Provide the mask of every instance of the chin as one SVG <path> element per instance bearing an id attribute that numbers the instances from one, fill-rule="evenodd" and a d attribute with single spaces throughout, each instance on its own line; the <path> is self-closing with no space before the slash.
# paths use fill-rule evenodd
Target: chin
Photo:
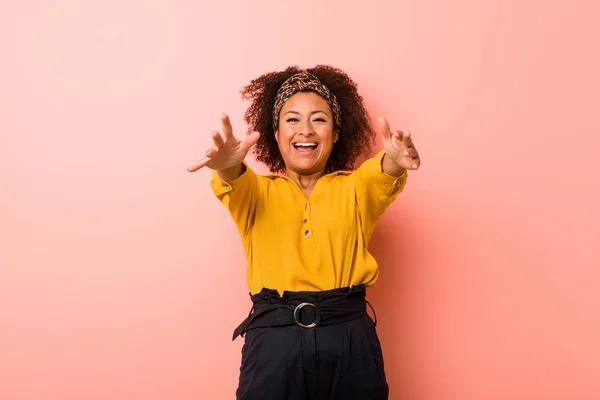
<path id="1" fill-rule="evenodd" d="M 292 167 L 290 169 L 299 174 L 305 175 L 309 175 L 317 173 L 324 170 L 325 169 L 325 165 L 320 165 L 316 163 L 310 163 L 312 164 L 304 163 L 294 163 Z"/>

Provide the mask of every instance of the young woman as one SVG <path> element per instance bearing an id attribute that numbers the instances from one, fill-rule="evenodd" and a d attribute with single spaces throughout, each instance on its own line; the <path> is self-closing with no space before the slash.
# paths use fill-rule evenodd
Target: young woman
<path id="1" fill-rule="evenodd" d="M 216 196 L 229 211 L 238 228 L 247 256 L 247 280 L 253 305 L 250 315 L 234 332 L 234 338 L 244 336 L 237 400 L 306 399 L 388 399 L 388 389 L 381 350 L 374 322 L 367 313 L 366 288 L 374 285 L 378 276 L 378 264 L 368 250 L 369 241 L 378 219 L 405 186 L 408 170 L 417 170 L 421 161 L 408 131 L 391 131 L 386 119 L 380 118 L 377 124 L 384 148 L 354 171 L 353 164 L 359 155 L 370 150 L 375 134 L 355 83 L 342 70 L 321 65 L 305 70 L 294 67 L 260 76 L 242 90 L 243 97 L 252 101 L 244 117 L 250 129 L 242 140 L 235 138 L 227 115 L 222 115 L 222 133 L 212 132 L 214 146 L 206 152 L 206 156 L 188 169 L 190 173 L 206 166 L 213 170 L 211 185 Z M 258 161 L 264 162 L 271 170 L 271 175 L 257 175 L 243 160 L 252 147 Z"/>

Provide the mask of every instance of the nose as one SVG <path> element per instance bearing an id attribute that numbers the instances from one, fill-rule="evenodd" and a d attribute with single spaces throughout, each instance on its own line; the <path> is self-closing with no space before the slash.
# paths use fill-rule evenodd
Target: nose
<path id="1" fill-rule="evenodd" d="M 306 136 L 310 136 L 314 134 L 315 133 L 311 122 L 310 119 L 306 119 L 306 120 L 302 122 L 299 126 L 299 130 L 298 133 Z"/>

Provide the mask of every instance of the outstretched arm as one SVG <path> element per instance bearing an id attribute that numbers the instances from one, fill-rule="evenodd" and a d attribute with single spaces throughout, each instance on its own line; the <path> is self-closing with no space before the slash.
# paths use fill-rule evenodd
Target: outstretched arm
<path id="1" fill-rule="evenodd" d="M 208 167 L 213 170 L 211 185 L 216 196 L 225 206 L 229 211 L 240 232 L 245 239 L 253 223 L 258 193 L 258 179 L 254 172 L 245 164 L 244 160 L 250 148 L 255 145 L 260 135 L 257 131 L 248 135 L 242 140 L 238 140 L 233 134 L 231 124 L 227 115 L 223 114 L 221 118 L 223 129 L 223 134 L 216 132 L 212 133 L 213 145 L 206 153 L 205 157 L 188 168 L 188 172 L 194 172 L 204 167 Z"/>
<path id="2" fill-rule="evenodd" d="M 396 131 L 392 132 L 384 117 L 378 119 L 378 130 L 382 137 L 384 147 L 377 155 L 365 161 L 357 170 L 355 176 L 355 187 L 357 203 L 363 228 L 363 233 L 366 244 L 370 239 L 371 235 L 379 218 L 403 189 L 407 181 L 407 170 L 415 170 L 419 168 L 421 163 L 418 153 L 413 144 L 411 135 L 407 132 Z"/>

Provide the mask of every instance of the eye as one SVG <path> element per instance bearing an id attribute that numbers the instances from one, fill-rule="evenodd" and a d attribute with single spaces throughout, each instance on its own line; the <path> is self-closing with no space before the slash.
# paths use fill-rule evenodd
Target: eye
<path id="1" fill-rule="evenodd" d="M 297 122 L 298 120 L 298 119 L 294 117 L 289 117 L 291 118 L 287 118 L 286 121 L 286 122 L 290 123 L 291 122 Z"/>
<path id="2" fill-rule="evenodd" d="M 324 118 L 320 117 L 316 118 L 315 117 L 314 121 L 319 122 L 326 122 L 326 120 Z"/>

